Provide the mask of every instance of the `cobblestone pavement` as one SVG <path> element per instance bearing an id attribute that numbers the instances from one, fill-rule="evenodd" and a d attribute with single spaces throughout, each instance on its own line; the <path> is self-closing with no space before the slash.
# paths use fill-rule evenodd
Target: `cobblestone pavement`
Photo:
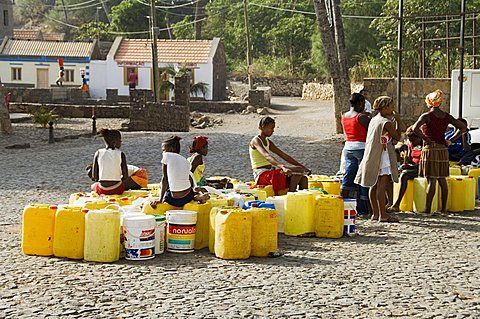
<path id="1" fill-rule="evenodd" d="M 105 318 L 143 318 L 172 317 L 215 318 L 221 317 L 350 318 L 480 318 L 480 215 L 478 211 L 438 217 L 424 217 L 411 214 L 400 214 L 401 223 L 393 224 L 359 221 L 359 236 L 334 240 L 280 236 L 279 248 L 284 254 L 278 258 L 253 258 L 243 261 L 226 261 L 217 259 L 204 250 L 185 255 L 167 253 L 150 261 L 134 262 L 122 260 L 113 264 L 102 264 L 48 257 L 24 256 L 20 250 L 22 208 L 28 203 L 65 203 L 72 192 L 89 189 L 89 182 L 82 170 L 103 142 L 88 137 L 49 145 L 44 141 L 33 142 L 30 149 L 0 150 L 3 178 L 0 193 L 0 318 L 64 318 L 68 317 Z M 317 127 L 313 130 L 308 122 L 304 127 L 304 136 L 283 131 L 280 124 L 273 141 L 318 173 L 333 174 L 337 170 L 342 141 L 327 128 Z M 255 129 L 223 128 L 204 132 L 210 136 L 210 154 L 206 159 L 208 175 L 230 175 L 246 180 L 251 178 L 246 146 Z M 148 169 L 153 180 L 160 180 L 160 143 L 169 133 L 123 133 L 123 149 L 128 161 Z M 279 123 L 298 112 L 290 110 L 277 113 Z M 184 148 L 195 133 L 181 133 Z M 256 127 L 257 117 L 239 119 L 241 123 L 248 120 Z"/>

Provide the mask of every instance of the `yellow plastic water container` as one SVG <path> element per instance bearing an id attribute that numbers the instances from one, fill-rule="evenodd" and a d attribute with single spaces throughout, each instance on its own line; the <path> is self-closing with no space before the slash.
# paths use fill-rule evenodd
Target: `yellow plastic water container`
<path id="1" fill-rule="evenodd" d="M 323 185 L 321 181 L 315 180 L 309 180 L 308 182 L 308 186 L 309 190 L 311 188 L 323 188 Z"/>
<path id="2" fill-rule="evenodd" d="M 84 254 L 84 259 L 88 261 L 103 262 L 113 262 L 119 260 L 120 244 L 120 212 L 112 209 L 101 209 L 99 210 L 90 210 L 85 217 L 85 231 Z"/>
<path id="3" fill-rule="evenodd" d="M 252 208 L 246 211 L 252 215 L 251 247 L 251 256 L 262 257 L 267 257 L 271 253 L 277 252 L 278 246 L 278 215 L 275 209 L 259 208 Z"/>
<path id="4" fill-rule="evenodd" d="M 151 190 L 159 190 L 161 186 L 161 184 L 159 183 L 149 183 L 148 185 L 147 183 L 147 188 Z"/>
<path id="5" fill-rule="evenodd" d="M 73 206 L 59 206 L 56 214 L 53 247 L 53 252 L 56 257 L 64 257 L 74 259 L 83 259 L 84 251 L 85 223 L 85 212 L 83 212 L 81 207 Z"/>
<path id="6" fill-rule="evenodd" d="M 449 178 L 450 183 L 449 192 L 449 197 L 451 200 L 450 205 L 448 209 L 451 212 L 463 212 L 465 209 L 465 203 L 463 199 L 465 198 L 466 187 L 466 183 L 465 183 L 463 178 L 455 178 L 451 177 L 453 178 Z"/>
<path id="7" fill-rule="evenodd" d="M 210 253 L 215 254 L 215 219 L 218 212 L 222 210 L 227 210 L 231 211 L 233 210 L 240 211 L 242 210 L 238 207 L 228 206 L 214 206 L 216 207 L 212 207 L 210 212 L 209 219 L 209 249 Z"/>
<path id="8" fill-rule="evenodd" d="M 141 197 L 146 197 L 153 193 L 150 190 L 146 189 L 142 189 L 138 190 L 126 190 L 121 196 L 132 197 L 135 199 Z M 158 195 L 158 192 L 157 193 Z"/>
<path id="9" fill-rule="evenodd" d="M 413 184 L 414 184 L 413 180 L 408 180 L 407 183 L 407 188 L 405 193 L 401 201 L 400 206 L 400 210 L 405 212 L 409 212 L 413 211 Z M 400 186 L 399 183 L 394 183 L 393 196 L 393 200 L 395 203 L 398 198 Z"/>
<path id="10" fill-rule="evenodd" d="M 24 254 L 31 255 L 49 256 L 53 254 L 54 229 L 55 225 L 55 217 L 57 206 L 48 204 L 35 204 L 31 205 L 28 205 L 24 208 L 22 220 L 22 250 Z"/>
<path id="11" fill-rule="evenodd" d="M 461 178 L 464 180 L 465 186 L 465 192 L 463 197 L 464 205 L 464 210 L 469 211 L 475 210 L 475 178 L 472 176 L 452 176 L 456 178 Z M 452 206 L 454 201 L 458 200 L 458 199 L 452 196 Z"/>
<path id="12" fill-rule="evenodd" d="M 258 188 L 255 188 L 251 189 L 247 189 L 243 190 L 243 188 L 240 193 L 246 197 L 247 198 L 248 197 L 247 201 L 252 200 L 256 200 L 256 199 L 260 200 L 265 201 L 267 197 L 266 191 L 263 189 Z"/>
<path id="13" fill-rule="evenodd" d="M 222 259 L 246 259 L 250 257 L 251 249 L 252 214 L 246 211 L 230 210 L 222 210 L 216 215 L 215 222 L 215 256 Z"/>
<path id="14" fill-rule="evenodd" d="M 290 192 L 286 195 L 285 204 L 284 227 L 284 234 L 290 236 L 294 236 L 303 235 L 309 233 L 313 233 L 315 229 L 314 225 L 315 203 L 315 195 L 311 192 Z"/>
<path id="15" fill-rule="evenodd" d="M 285 207 L 285 202 L 286 196 L 276 196 L 267 198 L 266 204 L 267 203 L 273 203 L 277 212 L 278 216 L 278 232 L 280 233 L 284 233 L 284 227 Z"/>
<path id="16" fill-rule="evenodd" d="M 210 198 L 207 202 L 213 207 L 219 207 L 226 206 L 230 205 L 228 199 L 223 197 L 210 195 L 212 196 Z"/>
<path id="17" fill-rule="evenodd" d="M 426 206 L 426 198 L 428 183 L 426 178 L 420 177 L 414 178 L 413 191 L 413 209 L 415 213 L 419 213 L 424 211 Z M 437 211 L 438 207 L 438 201 L 439 187 L 437 182 L 436 192 L 432 201 L 431 210 L 432 212 Z"/>
<path id="18" fill-rule="evenodd" d="M 468 176 L 473 177 L 473 178 L 475 182 L 475 196 L 478 196 L 478 179 L 480 175 L 480 168 L 473 168 L 469 170 L 468 175 Z"/>
<path id="19" fill-rule="evenodd" d="M 459 175 L 463 174 L 461 172 L 461 168 L 459 167 L 449 167 L 449 174 L 450 176 L 455 175 Z"/>
<path id="20" fill-rule="evenodd" d="M 98 195 L 95 193 L 94 192 L 90 193 L 80 192 L 76 192 L 78 193 L 72 193 L 69 197 L 69 205 L 73 205 L 81 198 L 85 199 L 90 198 L 98 198 Z"/>
<path id="21" fill-rule="evenodd" d="M 197 212 L 196 230 L 195 239 L 194 249 L 197 250 L 209 247 L 209 226 L 210 212 L 212 208 L 211 203 L 200 204 L 196 202 L 190 202 L 183 207 L 184 210 L 188 210 Z"/>
<path id="22" fill-rule="evenodd" d="M 261 190 L 265 191 L 266 196 L 267 198 L 270 197 L 275 196 L 274 190 L 272 185 L 266 185 L 268 186 L 260 187 L 255 188 Z M 260 201 L 260 198 L 259 199 Z"/>
<path id="23" fill-rule="evenodd" d="M 166 202 L 159 203 L 157 204 L 155 209 L 151 207 L 150 203 L 155 200 L 159 200 L 159 198 L 153 198 L 145 201 L 143 205 L 142 211 L 144 214 L 159 215 L 165 216 L 166 211 L 171 210 L 181 210 L 184 208 L 182 207 L 176 207 L 171 205 Z"/>
<path id="24" fill-rule="evenodd" d="M 322 188 L 330 195 L 340 195 L 341 193 L 341 184 L 340 180 L 334 179 L 331 179 L 327 180 L 320 180 L 322 184 Z"/>
<path id="25" fill-rule="evenodd" d="M 343 236 L 344 222 L 344 202 L 340 196 L 332 195 L 316 195 L 315 218 L 315 231 L 316 237 L 329 238 L 339 238 Z"/>
<path id="26" fill-rule="evenodd" d="M 83 208 L 90 210 L 93 210 L 102 209 L 112 204 L 115 204 L 116 201 L 115 200 L 111 201 L 105 199 L 99 198 L 93 198 L 89 199 L 84 203 Z"/>

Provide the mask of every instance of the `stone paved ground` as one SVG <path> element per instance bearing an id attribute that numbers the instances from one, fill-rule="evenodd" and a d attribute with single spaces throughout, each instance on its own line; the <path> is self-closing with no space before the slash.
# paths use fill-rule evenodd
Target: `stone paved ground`
<path id="1" fill-rule="evenodd" d="M 41 133 L 15 125 L 17 134 L 12 137 L 0 137 L 0 161 L 4 178 L 0 190 L 0 318 L 64 318 L 68 317 L 105 318 L 143 318 L 172 317 L 217 318 L 221 317 L 290 318 L 480 318 L 480 213 L 474 212 L 431 218 L 402 213 L 399 225 L 359 221 L 359 236 L 334 240 L 280 236 L 279 246 L 284 255 L 278 258 L 253 258 L 243 261 L 226 261 L 217 259 L 204 250 L 185 255 L 167 253 L 151 261 L 139 262 L 120 261 L 114 264 L 101 264 L 48 257 L 23 256 L 20 250 L 21 214 L 24 204 L 37 202 L 64 203 L 71 192 L 87 189 L 89 185 L 82 168 L 90 161 L 95 150 L 102 145 L 101 141 L 85 138 L 48 145 Z M 279 125 L 273 140 L 318 173 L 332 174 L 337 170 L 341 148 L 340 140 L 325 123 L 333 123 L 330 105 L 286 99 L 279 101 L 288 105 L 273 109 Z M 225 125 L 201 132 L 210 136 L 210 154 L 206 160 L 209 175 L 224 174 L 246 179 L 250 178 L 246 146 L 258 123 L 258 116 L 224 116 Z M 168 133 L 123 133 L 123 149 L 130 162 L 147 167 L 153 180 L 159 180 L 160 142 Z M 64 134 L 88 130 L 88 121 L 71 120 L 57 132 Z M 30 139 L 33 148 L 20 150 L 4 150 L 3 145 Z M 188 142 L 195 133 L 179 134 Z M 113 120 L 110 125 L 120 125 L 121 120 Z"/>

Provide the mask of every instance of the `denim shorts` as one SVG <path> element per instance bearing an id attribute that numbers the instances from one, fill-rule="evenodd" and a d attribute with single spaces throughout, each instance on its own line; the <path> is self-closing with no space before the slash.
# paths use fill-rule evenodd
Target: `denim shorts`
<path id="1" fill-rule="evenodd" d="M 191 191 L 183 197 L 179 198 L 174 198 L 171 193 L 169 189 L 165 194 L 164 199 L 164 201 L 173 206 L 179 207 L 183 207 L 186 204 L 190 202 L 194 199 L 195 193 L 193 190 L 189 190 Z"/>

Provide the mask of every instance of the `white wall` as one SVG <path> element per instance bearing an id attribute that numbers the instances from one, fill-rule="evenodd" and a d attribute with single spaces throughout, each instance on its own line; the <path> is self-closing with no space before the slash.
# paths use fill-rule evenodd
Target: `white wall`
<path id="1" fill-rule="evenodd" d="M 56 86 L 55 82 L 59 74 L 59 67 L 57 62 L 41 62 L 9 61 L 0 61 L 0 77 L 3 83 L 14 84 L 16 83 L 21 84 L 30 84 L 36 86 L 37 79 L 36 74 L 36 69 L 49 69 L 49 82 L 50 86 Z M 64 82 L 64 85 L 69 86 L 81 86 L 82 82 L 80 71 L 81 68 L 85 69 L 88 63 L 65 63 L 64 66 L 66 70 L 70 69 L 74 69 L 74 82 Z M 13 81 L 11 69 L 12 67 L 21 68 L 22 77 L 22 81 Z"/>
<path id="2" fill-rule="evenodd" d="M 89 84 L 90 88 L 90 93 L 93 98 L 105 98 L 106 94 L 105 89 L 118 89 L 118 94 L 126 96 L 129 95 L 129 91 L 128 84 L 124 84 L 124 69 L 128 66 L 118 65 L 116 61 L 110 56 L 108 56 L 106 61 L 91 61 L 90 72 L 90 80 Z M 210 61 L 206 64 L 198 64 L 194 73 L 194 81 L 197 82 L 203 81 L 209 84 L 206 99 L 212 100 L 213 76 L 212 62 Z M 147 64 L 136 66 L 138 69 L 138 89 L 147 89 L 151 90 L 151 63 L 145 63 Z M 169 64 L 159 64 L 160 68 L 166 67 Z M 173 93 L 174 92 L 170 92 L 170 99 Z"/>

